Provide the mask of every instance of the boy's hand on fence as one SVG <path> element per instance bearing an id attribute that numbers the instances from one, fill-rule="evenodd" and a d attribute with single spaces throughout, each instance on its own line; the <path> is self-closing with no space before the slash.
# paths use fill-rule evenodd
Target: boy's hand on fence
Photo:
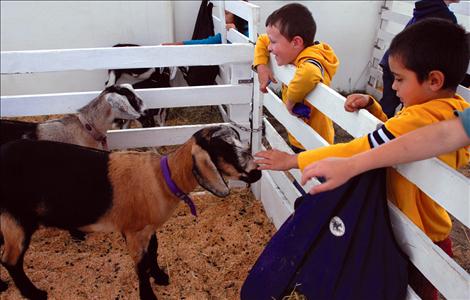
<path id="1" fill-rule="evenodd" d="M 255 163 L 259 164 L 258 169 L 261 170 L 272 170 L 285 171 L 294 168 L 298 168 L 297 155 L 292 154 L 292 155 L 285 152 L 274 149 L 273 150 L 261 151 L 255 154 L 255 157 L 261 159 L 255 159 Z"/>
<path id="2" fill-rule="evenodd" d="M 270 83 L 271 82 L 277 83 L 276 79 L 275 79 L 271 69 L 266 65 L 264 64 L 259 64 L 261 65 L 257 65 L 256 69 L 258 74 L 258 78 L 260 86 L 260 91 L 264 93 L 267 93 L 267 87 Z"/>
<path id="3" fill-rule="evenodd" d="M 370 103 L 370 98 L 368 95 L 362 94 L 352 94 L 347 96 L 344 106 L 345 110 L 349 112 L 354 112 L 360 109 L 367 107 Z"/>
<path id="4" fill-rule="evenodd" d="M 235 24 L 231 23 L 227 23 L 226 25 L 226 29 L 227 31 L 231 29 L 235 29 L 236 31 L 236 27 Z"/>
<path id="5" fill-rule="evenodd" d="M 291 115 L 297 116 L 293 111 L 294 106 L 296 103 L 289 100 L 288 99 L 285 103 L 286 107 L 288 111 Z"/>
<path id="6" fill-rule="evenodd" d="M 327 158 L 320 161 L 312 163 L 305 168 L 302 173 L 301 184 L 305 186 L 306 182 L 314 177 L 323 177 L 326 181 L 311 188 L 309 192 L 311 195 L 333 189 L 343 184 L 357 174 L 356 169 L 350 158 Z"/>

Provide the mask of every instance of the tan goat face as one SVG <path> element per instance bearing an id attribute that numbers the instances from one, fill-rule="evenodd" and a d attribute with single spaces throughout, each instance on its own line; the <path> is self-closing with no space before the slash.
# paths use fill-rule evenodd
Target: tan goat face
<path id="1" fill-rule="evenodd" d="M 200 185 L 218 196 L 227 196 L 230 191 L 224 178 L 240 180 L 249 183 L 255 182 L 261 178 L 261 171 L 257 170 L 257 165 L 255 164 L 249 148 L 241 143 L 239 134 L 232 127 L 226 126 L 216 126 L 203 129 L 194 134 L 195 142 L 192 151 L 194 166 L 193 172 Z"/>

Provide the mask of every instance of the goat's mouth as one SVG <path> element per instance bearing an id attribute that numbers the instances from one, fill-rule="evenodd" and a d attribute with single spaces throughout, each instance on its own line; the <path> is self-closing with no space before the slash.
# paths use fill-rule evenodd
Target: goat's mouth
<path id="1" fill-rule="evenodd" d="M 243 174 L 239 179 L 247 183 L 253 183 L 259 180 L 260 179 L 262 174 L 260 170 L 254 169 L 247 173 Z"/>

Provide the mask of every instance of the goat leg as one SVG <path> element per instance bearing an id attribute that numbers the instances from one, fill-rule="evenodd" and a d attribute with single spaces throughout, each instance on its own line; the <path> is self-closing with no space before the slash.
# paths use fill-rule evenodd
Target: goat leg
<path id="1" fill-rule="evenodd" d="M 3 232 L 5 240 L 5 246 L 1 261 L 3 265 L 6 269 L 23 296 L 29 299 L 40 300 L 47 299 L 47 292 L 39 289 L 32 283 L 25 273 L 23 267 L 23 262 L 25 253 L 28 248 L 33 230 L 25 230 L 22 227 L 15 224 L 13 230 L 8 230 L 12 227 L 4 228 Z"/>
<path id="2" fill-rule="evenodd" d="M 74 241 L 78 242 L 85 241 L 86 235 L 87 234 L 79 230 L 75 229 L 71 229 L 69 230 L 68 230 L 70 235 Z"/>
<path id="3" fill-rule="evenodd" d="M 149 259 L 150 269 L 150 276 L 154 278 L 156 284 L 164 286 L 169 285 L 169 276 L 159 267 L 157 257 L 158 259 L 158 241 L 157 237 L 155 232 L 155 234 L 153 234 L 150 240 L 147 255 Z"/>
<path id="4" fill-rule="evenodd" d="M 149 270 L 151 266 L 151 259 L 148 252 L 150 238 L 154 234 L 154 230 L 149 225 L 146 228 L 138 232 L 129 232 L 125 233 L 125 238 L 129 251 L 129 252 L 135 263 L 135 267 L 139 282 L 139 291 L 140 299 L 151 300 L 157 300 L 157 298 L 153 291 L 150 283 Z"/>
<path id="5" fill-rule="evenodd" d="M 0 281 L 0 293 L 3 292 L 8 289 L 8 284 L 5 282 L 1 280 Z"/>

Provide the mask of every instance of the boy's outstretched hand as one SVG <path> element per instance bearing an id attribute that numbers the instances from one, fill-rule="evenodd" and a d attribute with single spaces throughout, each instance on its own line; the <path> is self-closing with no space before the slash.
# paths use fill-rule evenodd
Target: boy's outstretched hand
<path id="1" fill-rule="evenodd" d="M 255 163 L 259 164 L 258 170 L 272 170 L 285 171 L 294 168 L 298 168 L 297 155 L 293 154 L 292 155 L 285 152 L 274 149 L 272 150 L 261 151 L 255 154 L 255 158 L 259 158 L 260 159 L 255 159 Z"/>
<path id="2" fill-rule="evenodd" d="M 315 194 L 333 189 L 343 184 L 352 177 L 358 174 L 350 158 L 327 158 L 309 165 L 303 170 L 301 181 L 301 185 L 305 185 L 307 181 L 314 177 L 323 177 L 326 181 L 311 188 L 309 192 L 311 194 Z"/>
<path id="3" fill-rule="evenodd" d="M 358 110 L 366 107 L 369 105 L 371 100 L 369 96 L 364 94 L 352 94 L 347 96 L 344 106 L 345 110 L 349 112 L 354 112 Z"/>
<path id="4" fill-rule="evenodd" d="M 258 74 L 258 78 L 260 86 L 260 91 L 264 93 L 267 93 L 267 87 L 271 81 L 272 82 L 277 83 L 277 82 L 272 71 L 268 66 L 264 64 L 259 64 L 261 65 L 257 65 L 256 69 Z"/>

